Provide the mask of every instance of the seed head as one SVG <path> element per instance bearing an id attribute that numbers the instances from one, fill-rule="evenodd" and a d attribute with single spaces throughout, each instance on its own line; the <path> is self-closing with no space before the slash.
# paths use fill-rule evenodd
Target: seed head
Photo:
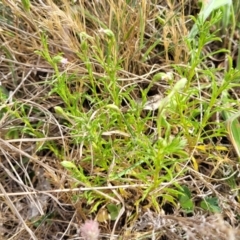
<path id="1" fill-rule="evenodd" d="M 85 239 L 83 240 L 97 240 L 99 236 L 100 233 L 99 226 L 98 222 L 97 222 L 93 220 L 87 220 L 85 223 L 80 226 L 80 232 L 81 236 Z"/>

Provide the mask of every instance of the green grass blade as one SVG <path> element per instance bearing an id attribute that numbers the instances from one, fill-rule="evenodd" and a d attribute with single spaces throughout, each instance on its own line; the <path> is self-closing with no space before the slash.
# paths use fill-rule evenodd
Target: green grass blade
<path id="1" fill-rule="evenodd" d="M 240 123 L 238 119 L 240 115 L 240 111 L 236 112 L 238 113 L 233 113 L 228 110 L 225 110 L 221 112 L 224 119 L 226 122 L 226 128 L 229 135 L 230 140 L 233 145 L 239 159 L 240 159 Z M 222 99 L 224 104 L 227 104 L 228 102 L 228 98 L 225 92 L 223 95 Z"/>

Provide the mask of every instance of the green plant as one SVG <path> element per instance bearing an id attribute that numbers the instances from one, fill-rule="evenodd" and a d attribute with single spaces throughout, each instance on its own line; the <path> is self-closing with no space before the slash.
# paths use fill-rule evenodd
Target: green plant
<path id="1" fill-rule="evenodd" d="M 215 197 L 207 197 L 203 199 L 200 203 L 200 207 L 205 210 L 215 213 L 220 213 L 221 211 L 221 210 L 218 204 L 218 199 Z"/>
<path id="2" fill-rule="evenodd" d="M 235 52 L 237 32 L 237 3 L 229 1 L 203 1 L 200 13 L 195 15 L 199 5 L 194 1 L 165 1 L 161 6 L 153 1 L 149 4 L 145 1 L 76 1 L 61 0 L 51 1 L 16 1 L 11 0 L 0 3 L 1 12 L 0 23 L 1 54 L 0 97 L 0 152 L 1 189 L 7 187 L 0 195 L 3 200 L 3 229 L 7 228 L 6 238 L 13 238 L 17 233 L 19 238 L 24 238 L 26 231 L 19 232 L 19 222 L 15 220 L 17 215 L 22 220 L 21 215 L 27 208 L 38 209 L 41 216 L 52 216 L 47 221 L 48 231 L 43 230 L 46 221 L 29 222 L 27 230 L 34 239 L 66 238 L 79 230 L 71 222 L 85 221 L 81 227 L 82 237 L 90 238 L 104 237 L 100 233 L 100 227 L 105 238 L 154 239 L 172 238 L 173 234 L 184 239 L 193 228 L 193 224 L 207 214 L 214 218 L 214 213 L 225 212 L 219 206 L 230 206 L 226 211 L 232 211 L 231 216 L 239 216 L 237 178 L 239 150 L 239 70 L 239 54 Z M 38 194 L 50 196 L 47 207 L 42 204 Z M 213 190 L 216 197 L 210 197 L 209 192 Z M 191 25 L 190 18 L 194 20 L 195 25 L 190 29 Z M 223 223 L 218 229 L 227 229 Z M 56 233 L 56 229 L 66 229 Z M 200 238 L 196 233 L 192 238 Z M 179 217 L 179 210 L 184 217 Z M 223 32 L 226 36 L 222 42 Z M 95 236 L 90 235 L 94 229 Z"/>
<path id="3" fill-rule="evenodd" d="M 189 213 L 193 212 L 194 210 L 194 202 L 193 202 L 191 193 L 189 188 L 185 186 L 182 186 L 182 190 L 180 195 L 179 196 L 179 201 L 180 205 L 184 211 L 184 212 Z"/>
<path id="4" fill-rule="evenodd" d="M 202 0 L 202 7 L 200 12 L 198 16 L 198 20 L 202 21 L 202 22 L 206 21 L 206 20 L 214 10 L 218 9 L 224 6 L 224 8 L 225 16 L 222 20 L 222 22 L 224 25 L 224 26 L 228 25 L 229 21 L 230 13 L 229 15 L 229 10 L 232 5 L 232 1 L 230 0 L 216 0 L 204 1 Z M 197 25 L 196 23 L 191 30 L 189 34 L 189 38 L 194 38 L 199 31 L 201 31 Z"/>

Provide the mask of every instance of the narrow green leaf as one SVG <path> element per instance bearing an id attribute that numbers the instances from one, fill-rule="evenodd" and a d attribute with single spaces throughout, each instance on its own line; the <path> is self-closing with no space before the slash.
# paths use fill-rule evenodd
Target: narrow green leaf
<path id="1" fill-rule="evenodd" d="M 233 113 L 229 111 L 231 110 L 225 110 L 221 112 L 224 119 L 226 122 L 226 128 L 229 135 L 229 138 L 234 148 L 239 159 L 240 159 L 240 123 L 238 119 L 240 116 L 240 111 L 236 112 L 238 113 Z M 222 102 L 227 106 L 229 103 L 228 94 L 225 92 L 223 92 L 222 95 Z"/>
<path id="2" fill-rule="evenodd" d="M 23 7 L 25 11 L 30 11 L 30 7 L 31 5 L 30 0 L 21 0 Z"/>
<path id="3" fill-rule="evenodd" d="M 61 164 L 63 167 L 69 170 L 77 170 L 77 169 L 76 165 L 72 162 L 68 161 L 62 161 Z"/>

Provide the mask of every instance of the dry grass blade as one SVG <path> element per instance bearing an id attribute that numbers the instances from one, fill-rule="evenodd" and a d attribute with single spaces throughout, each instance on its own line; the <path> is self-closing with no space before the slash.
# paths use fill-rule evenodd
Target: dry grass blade
<path id="1" fill-rule="evenodd" d="M 38 239 L 33 232 L 27 225 L 21 215 L 18 211 L 14 205 L 12 201 L 7 194 L 4 188 L 0 182 L 0 189 L 4 196 L 5 200 L 5 202 L 9 207 L 14 215 L 18 218 L 22 225 L 24 229 L 28 232 L 31 237 L 31 238 L 36 240 Z"/>

